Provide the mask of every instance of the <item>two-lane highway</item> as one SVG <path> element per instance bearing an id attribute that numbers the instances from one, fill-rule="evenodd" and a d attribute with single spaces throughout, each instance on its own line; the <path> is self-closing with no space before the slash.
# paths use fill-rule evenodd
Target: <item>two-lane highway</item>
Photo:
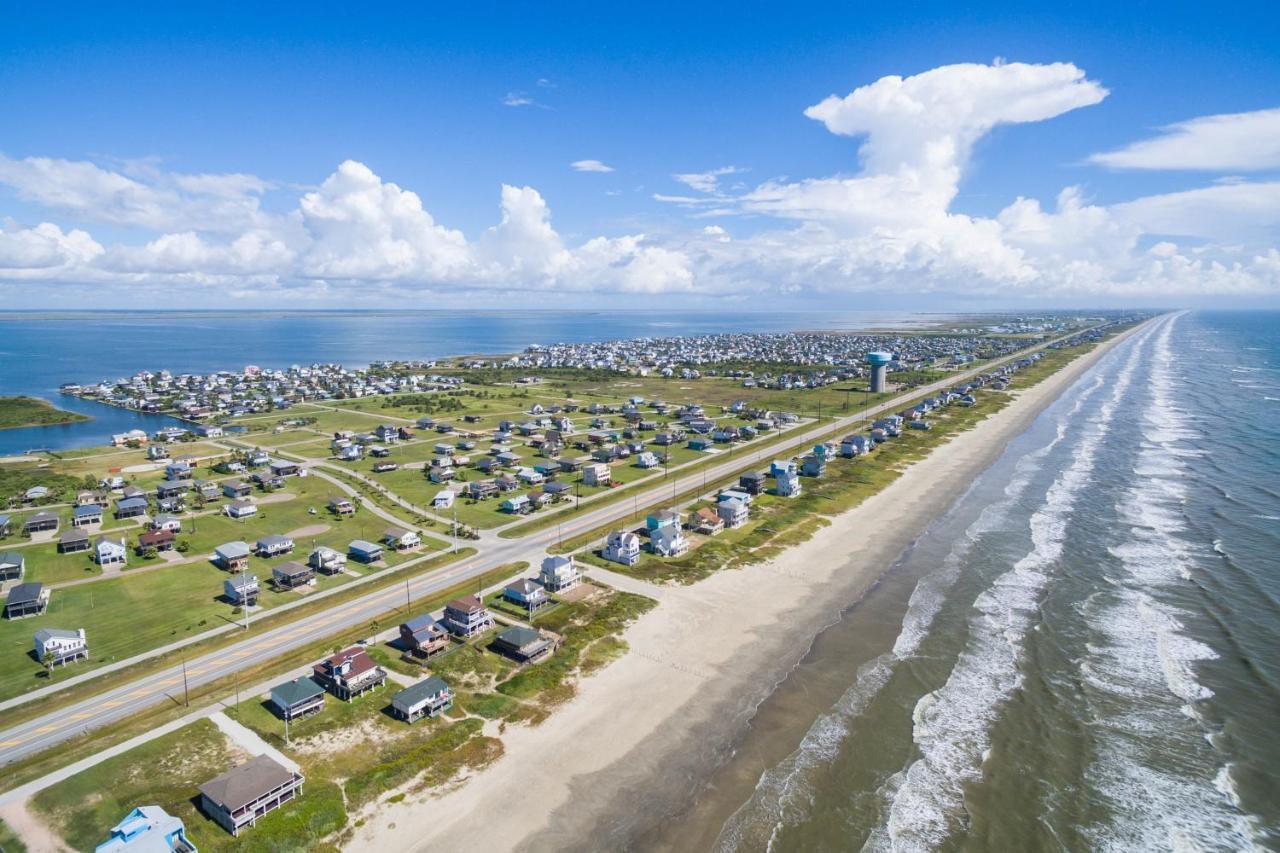
<path id="1" fill-rule="evenodd" d="M 517 539 L 485 539 L 480 554 L 407 582 L 395 585 L 339 603 L 323 611 L 266 630 L 248 629 L 244 638 L 221 649 L 191 658 L 185 665 L 185 677 L 191 687 L 230 678 L 243 669 L 272 662 L 286 652 L 341 632 L 359 629 L 388 614 L 407 601 L 431 596 L 507 563 L 525 560 L 536 566 L 549 546 L 561 536 L 568 537 L 625 520 L 638 508 L 642 510 L 754 466 L 789 453 L 833 433 L 849 430 L 865 420 L 900 408 L 909 401 L 944 389 L 1035 351 L 1030 349 L 971 370 L 960 372 L 870 408 L 806 429 L 799 429 L 783 441 L 755 450 L 748 445 L 725 455 L 724 461 L 685 475 L 675 475 L 636 493 L 634 499 L 617 501 L 585 511 L 560 525 Z M 182 702 L 184 667 L 176 662 L 171 667 L 80 701 L 58 707 L 51 696 L 45 715 L 0 732 L 0 765 L 39 753 L 73 737 L 125 718 L 163 702 Z"/>

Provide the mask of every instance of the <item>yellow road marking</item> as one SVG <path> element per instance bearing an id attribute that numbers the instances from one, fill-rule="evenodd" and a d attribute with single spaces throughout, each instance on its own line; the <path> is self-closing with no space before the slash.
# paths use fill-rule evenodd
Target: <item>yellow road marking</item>
<path id="1" fill-rule="evenodd" d="M 40 727 L 34 730 L 37 733 L 43 733 L 57 729 L 59 727 L 56 725 L 51 725 L 53 724 Z"/>
<path id="2" fill-rule="evenodd" d="M 11 740 L 9 741 L 0 742 L 0 747 L 9 747 L 19 745 L 25 741 L 19 740 Z"/>

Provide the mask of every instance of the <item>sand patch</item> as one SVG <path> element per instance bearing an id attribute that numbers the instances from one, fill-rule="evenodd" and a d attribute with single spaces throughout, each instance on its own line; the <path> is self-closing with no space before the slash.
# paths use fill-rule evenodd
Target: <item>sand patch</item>
<path id="1" fill-rule="evenodd" d="M 325 524 L 312 524 L 290 531 L 286 534 L 288 537 L 296 540 L 302 538 L 318 536 L 327 532 L 331 529 L 329 525 Z"/>

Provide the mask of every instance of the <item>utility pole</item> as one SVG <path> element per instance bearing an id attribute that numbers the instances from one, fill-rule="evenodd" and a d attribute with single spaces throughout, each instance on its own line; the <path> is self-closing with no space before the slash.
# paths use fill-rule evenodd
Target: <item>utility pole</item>
<path id="1" fill-rule="evenodd" d="M 452 507 L 453 511 L 453 518 L 452 539 L 453 545 L 452 550 L 456 555 L 458 548 L 458 541 L 457 543 L 458 534 L 456 498 Z"/>
<path id="2" fill-rule="evenodd" d="M 185 651 L 183 651 L 181 656 L 184 691 L 184 706 L 189 708 L 189 693 L 187 673 L 185 663 Z"/>
<path id="3" fill-rule="evenodd" d="M 248 562 L 247 557 L 241 564 L 239 575 L 240 577 L 240 594 L 244 604 L 245 621 L 244 622 L 244 629 L 248 631 L 250 623 L 250 601 L 249 596 L 245 587 L 245 572 Z"/>
<path id="4" fill-rule="evenodd" d="M 410 592 L 409 579 L 407 576 L 405 579 L 406 601 L 406 612 L 411 606 L 411 599 Z"/>

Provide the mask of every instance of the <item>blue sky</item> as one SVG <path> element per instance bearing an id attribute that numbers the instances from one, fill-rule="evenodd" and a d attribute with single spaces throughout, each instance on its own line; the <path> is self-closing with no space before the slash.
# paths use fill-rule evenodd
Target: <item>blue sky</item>
<path id="1" fill-rule="evenodd" d="M 996 123 L 977 135 L 944 213 L 996 221 L 1019 196 L 1036 200 L 1048 212 L 1066 187 L 1090 210 L 1241 180 L 1259 185 L 1260 233 L 1250 234 L 1245 254 L 1216 260 L 1250 267 L 1251 280 L 1194 284 L 1195 271 L 1180 273 L 1176 296 L 1190 302 L 1224 293 L 1245 301 L 1274 299 L 1280 274 L 1251 263 L 1276 245 L 1274 183 L 1280 163 L 1266 157 L 1170 169 L 1103 165 L 1088 158 L 1157 136 L 1164 126 L 1201 117 L 1280 108 L 1280 13 L 1263 5 L 1121 4 L 1010 8 L 1002 3 L 958 13 L 954 4 L 913 4 L 910 10 L 857 5 L 799 8 L 737 3 L 702 8 L 654 3 L 633 12 L 580 3 L 371 12 L 337 4 L 262 9 L 228 4 L 208 13 L 167 5 L 10 7 L 0 32 L 0 150 L 0 230 L 24 249 L 6 262 L 0 241 L 0 286 L 11 300 L 37 308 L 88 282 L 86 293 L 179 292 L 193 306 L 232 297 L 253 304 L 292 304 L 300 297 L 327 308 L 351 285 L 388 305 L 419 292 L 443 303 L 469 301 L 479 292 L 506 299 L 605 301 L 620 292 L 664 293 L 700 304 L 767 293 L 799 302 L 865 293 L 880 279 L 905 294 L 939 294 L 961 304 L 973 290 L 989 301 L 1132 302 L 1170 293 L 1141 269 L 1149 247 L 1168 241 L 1164 256 L 1207 263 L 1207 246 L 1235 247 L 1230 234 L 1162 233 L 1198 213 L 1125 218 L 1129 255 L 1091 271 L 1088 282 L 1052 280 L 1051 268 L 1076 261 L 1100 264 L 1094 248 L 1077 255 L 1005 241 L 990 251 L 1015 253 L 983 267 L 961 257 L 974 237 L 954 233 L 957 250 L 895 266 L 863 242 L 881 229 L 859 213 L 857 228 L 830 225 L 845 212 L 785 213 L 744 198 L 762 186 L 860 177 L 865 134 L 838 135 L 804 110 L 892 75 L 909 77 L 960 63 L 1071 64 L 1106 97 L 1040 120 Z M 109 213 L 65 173 L 81 163 L 154 189 L 176 175 L 249 175 L 263 186 L 242 190 L 263 212 L 285 218 L 346 160 L 361 164 L 378 182 L 416 193 L 431 223 L 461 234 L 417 248 L 411 222 L 390 229 L 413 247 L 403 264 L 337 263 L 369 240 L 366 233 L 336 236 L 320 261 L 303 259 L 318 240 L 310 226 L 244 223 L 282 246 L 277 257 L 227 264 L 213 256 L 237 238 L 235 223 L 196 217 Z M 724 204 L 681 204 L 654 197 L 689 197 L 691 186 L 671 176 L 735 167 L 717 180 Z M 529 229 L 493 237 L 502 250 L 478 246 L 502 217 L 502 186 L 536 191 L 505 210 L 510 219 L 528 216 Z M 832 251 L 785 269 L 773 261 L 815 227 Z M 88 250 L 34 248 L 42 222 L 92 239 Z M 160 262 L 134 251 L 168 234 L 191 234 L 199 245 Z M 760 241 L 736 255 L 701 245 L 712 226 L 734 241 Z M 902 225 L 917 257 L 931 222 Z M 571 162 L 601 160 L 612 172 L 576 171 Z M 579 250 L 592 239 L 615 240 L 586 259 Z M 548 217 L 556 239 L 549 244 L 535 233 Z M 477 254 L 438 263 L 440 251 L 473 252 Z M 634 264 L 626 279 L 604 271 Z M 54 163 L 34 175 L 36 158 Z"/>

